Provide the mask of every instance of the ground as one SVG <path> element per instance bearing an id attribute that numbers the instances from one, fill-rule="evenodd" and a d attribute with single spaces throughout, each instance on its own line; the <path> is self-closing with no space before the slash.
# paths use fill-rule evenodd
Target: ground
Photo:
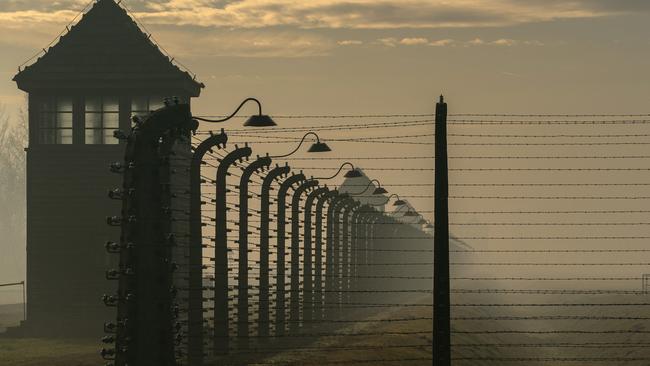
<path id="1" fill-rule="evenodd" d="M 212 360 L 207 364 L 220 366 L 233 365 L 318 365 L 333 364 L 345 360 L 384 360 L 384 362 L 355 362 L 356 364 L 421 366 L 430 365 L 431 347 L 424 344 L 431 344 L 431 320 L 420 320 L 413 322 L 404 323 L 396 322 L 364 323 L 351 328 L 343 328 L 338 331 L 347 333 L 408 332 L 426 332 L 421 334 L 383 336 L 331 337 L 308 339 L 298 344 L 281 345 L 282 352 L 264 353 L 259 350 L 271 346 L 259 346 L 247 352 L 230 357 L 230 362 Z M 498 348 L 494 347 L 476 348 L 456 348 L 454 357 L 487 358 L 537 358 L 541 357 L 552 358 L 615 358 L 609 362 L 594 362 L 589 360 L 558 363 L 549 360 L 534 362 L 529 361 L 507 362 L 492 360 L 476 360 L 456 361 L 452 364 L 461 366 L 516 365 L 538 366 L 553 364 L 563 364 L 575 366 L 602 365 L 648 365 L 646 360 L 650 355 L 650 350 L 644 346 L 626 349 L 615 347 L 594 346 L 586 349 L 564 348 Z M 100 341 L 24 339 L 0 338 L 0 365 L 23 366 L 102 366 L 105 362 L 99 357 Z M 645 331 L 647 322 L 643 318 L 626 320 L 584 320 L 513 322 L 488 320 L 477 322 L 456 320 L 451 326 L 456 330 L 566 330 L 577 329 L 593 331 L 620 329 Z M 558 343 L 619 342 L 626 343 L 645 342 L 647 334 L 572 334 L 560 336 L 553 334 L 548 335 L 502 334 L 456 334 L 453 339 L 455 344 L 534 343 Z M 594 317 L 613 316 L 639 317 L 646 309 L 642 306 L 630 306 L 616 309 L 607 308 L 585 309 L 526 309 L 514 314 L 512 309 L 506 310 L 460 308 L 454 313 L 455 317 L 489 317 L 506 315 L 585 315 Z M 386 311 L 372 315 L 368 319 L 431 317 L 429 306 Z M 9 319 L 16 324 L 22 316 L 20 308 L 14 309 L 13 315 L 7 313 L 7 307 L 2 307 L 6 311 L 0 317 L 4 323 Z M 626 302 L 619 297 L 602 297 L 599 302 Z M 642 358 L 638 361 L 615 362 L 617 357 Z M 315 333 L 332 332 L 322 328 L 311 331 Z M 385 362 L 392 359 L 410 359 L 402 362 Z M 423 344 L 423 346 L 403 348 L 398 346 Z M 371 349 L 357 349 L 367 346 Z M 348 349 L 331 350 L 343 347 Z M 594 299 L 582 299 L 586 302 Z"/>

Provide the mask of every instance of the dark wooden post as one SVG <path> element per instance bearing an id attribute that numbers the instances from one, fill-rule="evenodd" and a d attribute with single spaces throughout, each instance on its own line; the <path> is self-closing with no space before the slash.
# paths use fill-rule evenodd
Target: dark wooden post
<path id="1" fill-rule="evenodd" d="M 270 307 L 269 292 L 270 288 L 269 281 L 269 260 L 270 214 L 270 196 L 271 186 L 274 181 L 281 176 L 289 174 L 290 169 L 288 166 L 278 167 L 277 166 L 267 174 L 262 183 L 261 196 L 260 219 L 260 273 L 259 284 L 260 288 L 259 295 L 259 334 L 262 342 L 267 341 L 270 334 Z"/>
<path id="2" fill-rule="evenodd" d="M 293 185 L 306 179 L 302 173 L 288 178 L 282 183 L 278 192 L 277 205 L 277 237 L 276 290 L 276 321 L 275 323 L 276 327 L 275 331 L 277 335 L 281 336 L 285 334 L 286 319 L 285 308 L 285 272 L 285 259 L 286 223 L 286 200 L 289 190 Z"/>
<path id="3" fill-rule="evenodd" d="M 318 181 L 310 180 L 303 183 L 295 189 L 292 200 L 291 235 L 291 252 L 290 259 L 291 263 L 290 272 L 290 305 L 289 318 L 290 320 L 289 329 L 291 333 L 296 334 L 300 327 L 300 249 L 300 200 L 303 193 L 312 188 L 318 185 Z"/>
<path id="4" fill-rule="evenodd" d="M 303 318 L 306 324 L 313 321 L 314 298 L 313 287 L 313 274 L 314 276 L 312 256 L 313 255 L 312 244 L 312 212 L 314 201 L 327 193 L 329 189 L 325 187 L 315 190 L 307 196 L 305 203 L 303 225 L 304 223 L 304 247 L 303 294 Z M 316 234 L 317 242 L 322 240 L 322 231 L 319 236 L 318 230 L 322 230 L 322 204 L 321 210 L 316 212 Z M 317 245 L 320 250 L 322 247 Z M 323 263 L 317 263 L 318 266 Z"/>
<path id="5" fill-rule="evenodd" d="M 249 211 L 248 207 L 250 178 L 255 172 L 270 166 L 272 160 L 268 157 L 258 157 L 255 161 L 248 165 L 243 171 L 240 179 L 239 190 L 239 241 L 238 282 L 238 296 L 237 325 L 238 347 L 244 349 L 248 348 L 249 331 L 248 302 L 249 293 L 248 268 L 248 247 L 249 227 L 248 223 Z"/>
<path id="6" fill-rule="evenodd" d="M 214 298 L 214 350 L 215 354 L 227 354 L 229 349 L 229 312 L 228 259 L 227 234 L 227 208 L 226 204 L 227 192 L 226 180 L 230 166 L 242 159 L 251 155 L 253 151 L 248 147 L 238 148 L 224 157 L 221 162 L 217 170 L 216 177 L 216 201 L 215 244 L 215 275 Z"/>
<path id="7" fill-rule="evenodd" d="M 203 362 L 204 347 L 203 308 L 203 240 L 201 212 L 202 214 L 201 187 L 202 182 L 201 173 L 202 162 L 206 153 L 215 147 L 225 146 L 228 138 L 223 131 L 218 135 L 211 134 L 210 137 L 197 146 L 193 154 L 190 169 L 190 242 L 188 263 L 189 267 L 188 290 L 188 363 L 192 365 L 201 366 Z"/>
<path id="8" fill-rule="evenodd" d="M 449 240 L 448 217 L 448 172 L 447 149 L 447 130 L 446 126 L 447 114 L 447 106 L 442 96 L 436 106 L 435 139 L 435 180 L 434 223 L 434 276 L 433 343 L 433 365 L 438 366 L 451 366 L 450 334 L 450 290 L 449 267 Z"/>

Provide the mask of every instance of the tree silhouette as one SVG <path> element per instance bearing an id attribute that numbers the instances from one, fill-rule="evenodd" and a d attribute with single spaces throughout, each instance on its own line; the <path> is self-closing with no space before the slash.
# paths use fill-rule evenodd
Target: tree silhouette
<path id="1" fill-rule="evenodd" d="M 25 181 L 26 155 L 24 149 L 27 144 L 27 127 L 26 114 L 23 109 L 19 110 L 14 122 L 3 106 L 0 106 L 0 254 L 0 282 L 24 280 L 25 272 L 25 222 L 26 218 L 25 199 L 26 192 Z M 0 292 L 0 303 L 22 301 L 19 293 L 8 292 L 4 294 Z"/>

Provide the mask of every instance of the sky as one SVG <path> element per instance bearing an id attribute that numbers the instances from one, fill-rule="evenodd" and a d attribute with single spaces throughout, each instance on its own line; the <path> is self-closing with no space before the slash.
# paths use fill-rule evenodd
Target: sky
<path id="1" fill-rule="evenodd" d="M 451 113 L 598 114 L 637 114 L 650 112 L 650 37 L 650 2 L 643 0 L 305 0 L 125 0 L 121 1 L 165 49 L 207 85 L 201 96 L 192 103 L 194 115 L 227 115 L 245 98 L 253 95 L 262 101 L 266 114 L 277 115 L 431 114 L 439 94 L 444 94 Z M 432 184 L 433 125 L 379 130 L 319 131 L 320 138 L 333 148 L 324 161 L 290 160 L 295 169 L 305 168 L 307 176 L 332 175 L 344 160 L 351 160 L 372 178 L 378 178 L 389 191 L 408 198 L 427 219 L 432 220 Z M 86 0 L 0 0 L 0 102 L 11 112 L 24 105 L 25 97 L 11 80 L 23 62 L 48 45 L 87 4 Z M 618 172 L 534 171 L 451 172 L 450 183 L 531 183 L 650 182 L 647 170 Z M 455 137 L 450 146 L 450 156 L 535 156 L 644 155 L 648 145 L 552 146 L 472 146 L 455 144 L 474 140 Z M 453 199 L 450 204 L 451 211 L 493 210 L 643 210 L 648 206 L 643 199 L 601 200 L 507 200 Z M 519 236 L 650 235 L 648 226 L 585 226 L 578 227 L 512 226 L 452 227 L 452 234 L 459 236 Z M 475 188 L 454 186 L 449 192 L 455 196 L 646 196 L 645 187 Z M 650 133 L 645 124 L 617 126 L 450 126 L 450 133 L 576 134 Z M 513 168 L 639 168 L 640 160 L 483 160 L 450 160 L 450 168 L 508 167 Z M 479 223 L 500 221 L 571 222 L 646 222 L 647 215 L 564 216 L 452 216 L 452 222 Z M 511 248 L 523 245 L 561 249 L 569 244 L 579 247 L 633 247 L 641 242 L 634 239 L 615 242 L 604 240 L 574 242 L 534 240 L 523 243 L 505 240 L 469 241 L 471 246 L 485 248 Z M 281 154 L 293 150 L 296 142 L 274 144 L 252 133 L 245 137 L 232 136 L 231 142 L 253 141 L 254 154 Z M 307 120 L 275 118 L 282 127 L 359 123 L 355 120 Z M 350 137 L 396 137 L 407 143 L 355 143 L 335 140 Z M 420 157 L 412 160 L 373 160 L 374 157 Z M 225 125 L 228 129 L 240 129 L 241 119 Z M 298 132 L 277 134 L 300 139 Z M 371 122 L 390 122 L 396 119 L 375 119 Z M 307 158 L 302 150 L 294 157 Z M 383 169 L 413 168 L 409 171 Z"/>
<path id="2" fill-rule="evenodd" d="M 643 0 L 453 0 L 316 0 L 307 2 L 294 0 L 124 0 L 123 2 L 169 53 L 193 71 L 208 86 L 195 105 L 197 113 L 223 114 L 245 96 L 255 95 L 263 99 L 268 110 L 277 113 L 310 113 L 431 112 L 436 96 L 444 92 L 456 112 L 543 112 L 566 113 L 643 111 L 649 100 L 650 84 L 645 76 L 649 65 L 650 41 L 647 36 L 650 3 Z M 0 61 L 0 101 L 13 107 L 25 102 L 23 97 L 11 80 L 20 64 L 52 41 L 86 4 L 87 0 L 2 0 L 0 4 L 0 44 L 4 51 Z"/>

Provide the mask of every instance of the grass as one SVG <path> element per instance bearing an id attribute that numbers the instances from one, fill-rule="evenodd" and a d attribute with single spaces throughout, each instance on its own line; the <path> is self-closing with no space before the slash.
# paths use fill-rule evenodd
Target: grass
<path id="1" fill-rule="evenodd" d="M 401 365 L 409 366 L 432 365 L 430 360 L 415 361 L 431 357 L 431 328 L 431 320 L 420 320 L 409 322 L 380 322 L 362 323 L 337 330 L 343 333 L 407 332 L 420 331 L 427 333 L 405 335 L 307 338 L 289 343 L 259 346 L 221 360 L 211 360 L 208 365 L 220 366 L 237 365 L 323 365 L 352 360 L 371 360 L 414 359 L 406 362 L 370 362 L 360 364 L 396 366 Z M 99 366 L 104 364 L 98 353 L 101 345 L 98 341 L 70 340 L 20 339 L 0 338 L 0 364 L 16 366 Z M 542 357 L 573 358 L 606 358 L 629 357 L 650 358 L 650 348 L 644 347 L 630 348 L 536 348 L 465 347 L 454 349 L 453 355 L 457 357 L 490 358 L 535 358 Z M 459 330 L 565 330 L 580 329 L 593 331 L 618 329 L 647 330 L 648 322 L 643 320 L 624 320 L 504 321 L 485 320 L 477 321 L 457 321 L 452 322 L 452 328 Z M 456 344 L 551 343 L 619 342 L 630 343 L 647 341 L 647 334 L 604 334 L 600 335 L 568 334 L 558 335 L 492 334 L 456 334 L 451 341 Z M 550 315 L 634 316 L 644 315 L 646 308 L 642 306 L 618 308 L 558 308 L 530 309 L 457 308 L 453 315 L 471 317 L 482 316 L 489 317 L 505 315 L 519 316 Z M 366 319 L 376 319 L 430 317 L 431 308 L 402 308 L 397 311 L 371 314 Z M 522 365 L 533 366 L 555 364 L 551 362 L 503 362 L 491 360 L 454 361 L 454 366 Z M 577 366 L 626 364 L 631 365 L 649 365 L 649 361 L 627 362 L 576 361 L 565 363 Z M 639 300 L 605 296 L 598 298 L 597 302 L 621 302 Z M 330 333 L 335 332 L 326 325 L 306 331 L 312 333 Z M 591 298 L 570 298 L 571 302 L 596 302 Z M 282 347 L 274 352 L 260 352 L 262 348 Z M 562 298 L 547 300 L 560 302 L 569 301 Z M 416 347 L 395 347 L 415 344 L 424 345 Z M 366 347 L 373 349 L 339 349 Z M 466 299 L 458 299 L 459 302 L 471 302 Z"/>
<path id="2" fill-rule="evenodd" d="M 82 340 L 56 340 L 34 339 L 26 338 L 22 339 L 0 338 L 0 362 L 2 365 L 21 366 L 39 366 L 43 365 L 54 366 L 96 366 L 105 365 L 99 354 L 99 342 L 86 341 Z"/>
<path id="3" fill-rule="evenodd" d="M 23 366 L 39 366 L 43 365 L 54 366 L 99 366 L 105 364 L 99 355 L 100 341 L 84 340 L 58 340 L 31 338 L 0 338 L 0 365 Z M 19 325 L 23 317 L 23 306 L 19 305 L 0 305 L 0 333 L 4 332 L 5 328 Z"/>

